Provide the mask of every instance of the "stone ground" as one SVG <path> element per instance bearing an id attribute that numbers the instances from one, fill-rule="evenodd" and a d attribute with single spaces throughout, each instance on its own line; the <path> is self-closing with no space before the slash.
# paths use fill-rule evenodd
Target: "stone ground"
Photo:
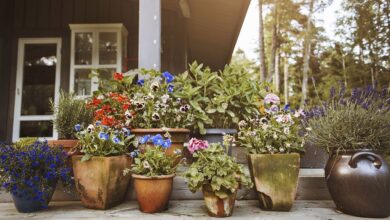
<path id="1" fill-rule="evenodd" d="M 129 201 L 122 204 L 109 210 L 104 211 L 87 209 L 83 208 L 79 202 L 51 202 L 48 210 L 29 214 L 22 214 L 17 212 L 14 207 L 13 203 L 0 203 L 0 219 L 23 219 L 27 218 L 38 219 L 103 219 L 135 219 L 139 220 L 160 219 L 213 219 L 206 214 L 204 203 L 202 200 L 176 200 L 170 202 L 169 210 L 161 213 L 151 214 L 144 214 L 139 211 L 136 201 Z M 241 200 L 236 202 L 233 216 L 228 219 L 275 220 L 344 220 L 365 219 L 350 216 L 339 213 L 334 210 L 334 205 L 332 201 L 299 200 L 295 202 L 293 209 L 289 212 L 271 212 L 263 211 L 257 207 L 257 201 L 251 200 Z"/>

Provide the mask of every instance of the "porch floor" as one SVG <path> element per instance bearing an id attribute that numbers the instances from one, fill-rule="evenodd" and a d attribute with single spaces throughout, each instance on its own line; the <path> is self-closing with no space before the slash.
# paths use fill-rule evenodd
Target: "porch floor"
<path id="1" fill-rule="evenodd" d="M 162 213 L 150 214 L 145 214 L 140 212 L 136 201 L 129 201 L 113 208 L 105 211 L 86 209 L 81 206 L 80 202 L 53 202 L 49 204 L 49 209 L 39 212 L 28 214 L 22 214 L 17 212 L 14 207 L 13 203 L 0 203 L 0 219 L 20 219 L 24 218 L 47 219 L 135 219 L 139 220 L 146 219 L 210 219 L 206 213 L 204 204 L 202 200 L 176 200 L 170 202 L 169 210 Z M 236 202 L 233 216 L 228 219 L 241 219 L 292 220 L 342 220 L 365 219 L 346 215 L 339 213 L 334 210 L 334 205 L 332 201 L 304 200 L 296 200 L 293 209 L 289 212 L 275 212 L 263 211 L 257 207 L 257 201 L 253 200 L 241 200 Z"/>

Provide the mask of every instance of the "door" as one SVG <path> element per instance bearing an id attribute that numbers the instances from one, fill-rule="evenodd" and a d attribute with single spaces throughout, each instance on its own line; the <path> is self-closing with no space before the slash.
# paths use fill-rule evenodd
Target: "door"
<path id="1" fill-rule="evenodd" d="M 28 39 L 19 39 L 15 98 L 13 133 L 13 142 L 22 137 L 43 137 L 48 139 L 57 138 L 57 135 L 52 123 L 53 116 L 50 109 L 49 99 L 57 103 L 59 93 L 61 58 L 61 38 L 30 38 Z"/>

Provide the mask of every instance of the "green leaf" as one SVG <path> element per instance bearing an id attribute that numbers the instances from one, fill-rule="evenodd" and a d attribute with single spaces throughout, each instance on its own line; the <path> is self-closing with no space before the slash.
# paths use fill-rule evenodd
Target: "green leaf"
<path id="1" fill-rule="evenodd" d="M 91 155 L 87 154 L 86 154 L 81 158 L 81 162 L 83 162 L 87 161 L 91 159 Z"/>

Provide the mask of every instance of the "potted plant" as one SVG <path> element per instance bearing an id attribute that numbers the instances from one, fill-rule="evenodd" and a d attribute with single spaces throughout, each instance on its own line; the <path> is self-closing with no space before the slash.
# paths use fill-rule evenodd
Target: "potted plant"
<path id="1" fill-rule="evenodd" d="M 189 188 L 193 192 L 202 189 L 206 206 L 210 216 L 219 217 L 227 217 L 232 215 L 238 189 L 242 186 L 249 188 L 253 186 L 249 178 L 244 173 L 243 166 L 235 162 L 233 158 L 227 155 L 225 147 L 220 143 L 214 143 L 209 146 L 208 142 L 206 141 L 195 139 L 191 139 L 188 148 L 196 160 L 191 165 L 185 173 L 184 175 Z"/>
<path id="2" fill-rule="evenodd" d="M 7 191 L 11 193 L 16 208 L 19 212 L 28 213 L 38 211 L 47 208 L 58 182 L 61 181 L 65 187 L 70 187 L 72 182 L 70 172 L 72 171 L 66 165 L 66 160 L 67 156 L 65 151 L 61 147 L 55 148 L 50 148 L 46 141 L 39 141 L 36 139 L 30 138 L 20 140 L 13 145 L 4 145 L 0 146 L 0 184 Z"/>
<path id="3" fill-rule="evenodd" d="M 351 98 L 347 99 L 342 98 L 337 101 L 333 101 L 322 107 L 321 114 L 315 115 L 306 121 L 306 125 L 309 131 L 307 136 L 307 140 L 319 147 L 326 149 L 330 153 L 330 157 L 325 168 L 325 176 L 328 188 L 334 202 L 338 210 L 347 214 L 363 217 L 386 217 L 390 216 L 390 168 L 388 163 L 384 159 L 381 154 L 390 145 L 390 114 L 387 102 L 386 100 L 378 99 L 371 94 L 357 94 L 357 91 L 353 91 Z"/>
<path id="4" fill-rule="evenodd" d="M 211 143 L 222 143 L 224 134 L 233 135 L 237 133 L 237 125 L 240 120 L 248 119 L 253 115 L 259 112 L 258 108 L 263 92 L 260 85 L 252 79 L 253 75 L 248 72 L 243 68 L 237 65 L 226 66 L 224 70 L 219 72 L 214 72 L 207 68 L 203 68 L 202 64 L 198 65 L 195 61 L 190 67 L 189 71 L 177 77 L 179 90 L 174 93 L 175 97 L 187 100 L 191 108 L 191 115 L 193 115 L 193 131 L 197 134 L 193 135 L 198 138 L 204 139 Z M 229 147 L 229 154 L 231 154 L 231 150 Z"/>
<path id="5" fill-rule="evenodd" d="M 238 136 L 239 144 L 247 148 L 248 152 L 248 163 L 251 175 L 256 188 L 261 208 L 265 210 L 280 211 L 289 211 L 291 208 L 295 199 L 297 189 L 300 164 L 300 154 L 303 150 L 303 137 L 299 134 L 300 126 L 300 119 L 303 114 L 302 110 L 294 112 L 290 111 L 288 106 L 281 110 L 279 106 L 280 102 L 279 97 L 274 94 L 268 94 L 264 100 L 264 109 L 260 118 L 251 120 L 249 122 L 243 121 L 240 122 L 240 130 Z"/>
<path id="6" fill-rule="evenodd" d="M 56 105 L 51 99 L 50 101 L 51 109 L 53 113 L 54 117 L 53 122 L 54 126 L 58 133 L 58 140 L 48 140 L 49 146 L 62 146 L 68 153 L 77 145 L 78 141 L 75 135 L 74 125 L 78 123 L 84 125 L 88 125 L 92 123 L 92 119 L 93 115 L 91 109 L 87 107 L 86 102 L 83 100 L 78 99 L 72 94 L 61 92 L 58 105 Z"/>
<path id="7" fill-rule="evenodd" d="M 148 134 L 154 135 L 159 134 L 172 140 L 172 147 L 166 152 L 173 155 L 176 149 L 182 149 L 185 141 L 187 143 L 189 136 L 189 130 L 185 128 L 190 125 L 192 118 L 189 113 L 190 105 L 184 101 L 176 98 L 172 95 L 175 90 L 175 77 L 168 72 L 163 73 L 153 70 L 143 70 L 139 71 L 138 75 L 143 78 L 134 77 L 134 75 L 124 75 L 120 73 L 116 73 L 113 80 L 110 81 L 110 89 L 104 88 L 95 94 L 92 104 L 95 108 L 96 115 L 102 115 L 103 118 L 108 118 L 112 123 L 105 125 L 118 127 L 118 121 L 120 126 L 131 128 L 131 132 L 137 137 L 142 137 Z M 104 125 L 105 120 L 101 120 Z"/>
<path id="8" fill-rule="evenodd" d="M 76 125 L 77 131 L 76 137 L 79 139 L 79 150 L 84 155 L 76 155 L 72 156 L 75 185 L 83 205 L 88 208 L 99 209 L 108 209 L 122 202 L 125 197 L 130 179 L 129 177 L 122 174 L 124 169 L 131 165 L 131 158 L 127 155 L 131 150 L 132 144 L 134 144 L 134 135 L 131 135 L 129 129 L 125 128 L 118 130 L 102 125 L 99 120 L 95 125 L 90 125 L 85 129 L 81 129 L 81 125 Z"/>
<path id="9" fill-rule="evenodd" d="M 126 169 L 123 174 L 128 175 L 130 172 L 134 182 L 134 186 L 140 211 L 147 213 L 153 213 L 162 211 L 168 209 L 168 202 L 172 191 L 173 179 L 175 176 L 175 172 L 177 164 L 176 161 L 181 153 L 179 150 L 176 150 L 174 155 L 166 154 L 166 152 L 171 146 L 173 142 L 169 139 L 165 139 L 159 134 L 153 136 L 147 135 L 139 138 L 139 147 L 138 151 L 134 151 L 131 156 L 134 157 L 134 162 L 130 169 Z"/>

